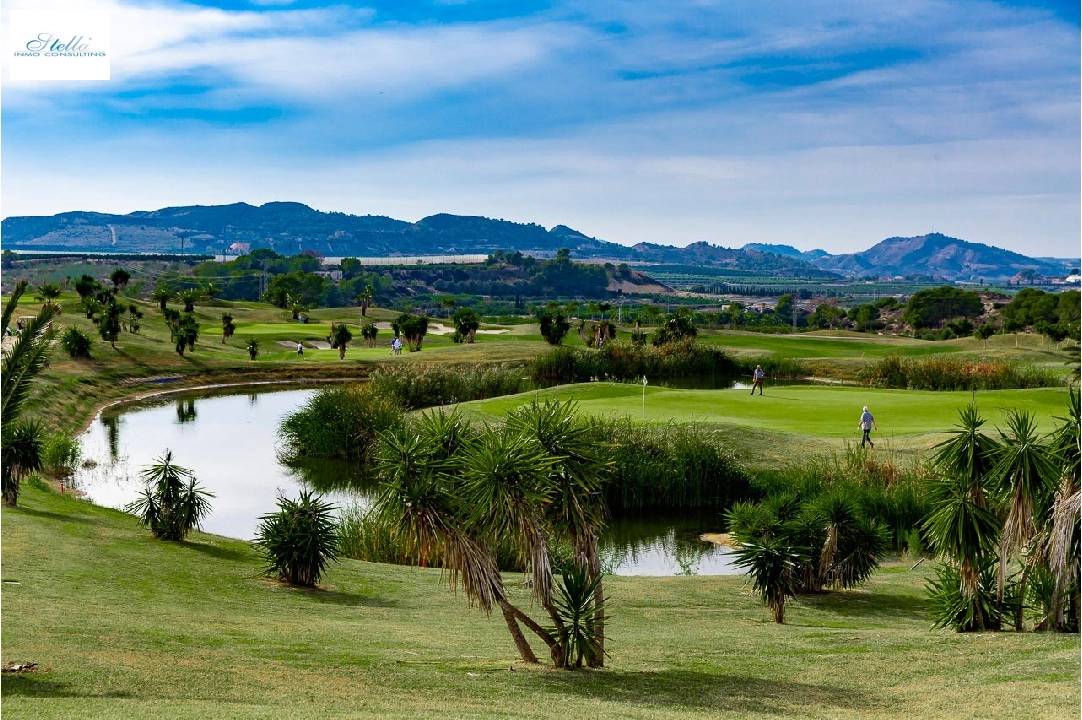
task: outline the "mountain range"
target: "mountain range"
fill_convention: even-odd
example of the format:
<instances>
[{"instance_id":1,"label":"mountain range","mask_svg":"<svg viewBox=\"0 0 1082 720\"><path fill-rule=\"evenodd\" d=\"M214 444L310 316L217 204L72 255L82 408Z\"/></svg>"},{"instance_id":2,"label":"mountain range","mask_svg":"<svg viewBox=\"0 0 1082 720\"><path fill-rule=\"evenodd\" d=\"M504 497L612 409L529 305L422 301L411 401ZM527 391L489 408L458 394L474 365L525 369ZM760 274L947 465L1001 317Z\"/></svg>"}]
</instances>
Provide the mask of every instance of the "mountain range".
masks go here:
<instances>
[{"instance_id":1,"label":"mountain range","mask_svg":"<svg viewBox=\"0 0 1082 720\"><path fill-rule=\"evenodd\" d=\"M650 264L702 265L747 274L828 279L841 276L903 276L919 274L946 280L1005 281L1020 274L1062 276L1069 273L1071 261L1031 258L1002 249L934 233L912 238L889 238L860 253L833 255L823 250L801 251L789 245L749 244L735 250L700 241L681 248L653 243L640 243L631 247L591 237L562 224L552 228L475 216L437 214L412 223L383 216L318 211L297 202L273 202L258 206L240 203L230 205L173 207L120 215L80 211L47 216L13 216L0 222L0 235L5 249L89 252L167 253L174 252L218 253L267 247L287 255L310 249L327 256L400 256L493 253L497 249L551 257L559 248L569 248L574 258Z\"/></svg>"}]
</instances>

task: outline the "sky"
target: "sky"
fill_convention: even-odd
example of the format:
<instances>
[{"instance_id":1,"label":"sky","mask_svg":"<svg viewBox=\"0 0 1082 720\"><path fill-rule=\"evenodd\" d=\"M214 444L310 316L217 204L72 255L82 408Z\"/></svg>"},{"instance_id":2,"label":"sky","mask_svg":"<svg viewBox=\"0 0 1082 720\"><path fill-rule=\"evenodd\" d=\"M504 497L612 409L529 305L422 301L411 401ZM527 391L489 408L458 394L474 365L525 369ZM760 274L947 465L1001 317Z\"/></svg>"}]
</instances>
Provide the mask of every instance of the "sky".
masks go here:
<instances>
[{"instance_id":1,"label":"sky","mask_svg":"<svg viewBox=\"0 0 1082 720\"><path fill-rule=\"evenodd\" d=\"M0 216L43 215L73 210L125 213L170 206L297 201L321 210L413 220L442 212L569 226L591 236L626 244L647 241L681 246L702 240L731 248L757 241L839 253L860 251L887 237L937 232L1037 256L1078 257L1082 233L1079 2L956 0L762 0L509 2L457 0L352 4L314 0L228 0L193 2L127 0L47 0L83 6L93 1L110 13L111 80L94 82L20 82L10 79L12 37L0 59ZM4 26L21 0L4 0L0 15Z\"/></svg>"}]
</instances>

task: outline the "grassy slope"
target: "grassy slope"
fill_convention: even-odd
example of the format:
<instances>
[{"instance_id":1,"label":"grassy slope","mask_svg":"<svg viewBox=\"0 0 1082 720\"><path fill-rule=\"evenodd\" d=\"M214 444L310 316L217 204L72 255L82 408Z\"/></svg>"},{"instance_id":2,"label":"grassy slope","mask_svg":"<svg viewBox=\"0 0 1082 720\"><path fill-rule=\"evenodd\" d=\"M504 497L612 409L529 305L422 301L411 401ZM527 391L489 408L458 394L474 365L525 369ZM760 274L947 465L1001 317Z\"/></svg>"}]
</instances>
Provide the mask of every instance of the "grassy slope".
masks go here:
<instances>
[{"instance_id":1,"label":"grassy slope","mask_svg":"<svg viewBox=\"0 0 1082 720\"><path fill-rule=\"evenodd\" d=\"M608 670L570 673L520 666L499 616L487 618L438 584L439 572L347 561L334 566L323 590L296 591L258 577L260 562L246 543L198 533L184 545L153 541L129 516L28 487L22 509L3 509L3 661L38 662L47 672L2 677L4 711L18 717L188 717L373 715L707 717L790 716L869 717L1077 717L1079 702L1079 637L1044 634L961 635L928 629L920 591L929 563L911 571L908 563L893 563L874 576L867 589L804 599L790 606L787 626L776 626L739 577L608 578L611 616Z\"/></svg>"}]
</instances>

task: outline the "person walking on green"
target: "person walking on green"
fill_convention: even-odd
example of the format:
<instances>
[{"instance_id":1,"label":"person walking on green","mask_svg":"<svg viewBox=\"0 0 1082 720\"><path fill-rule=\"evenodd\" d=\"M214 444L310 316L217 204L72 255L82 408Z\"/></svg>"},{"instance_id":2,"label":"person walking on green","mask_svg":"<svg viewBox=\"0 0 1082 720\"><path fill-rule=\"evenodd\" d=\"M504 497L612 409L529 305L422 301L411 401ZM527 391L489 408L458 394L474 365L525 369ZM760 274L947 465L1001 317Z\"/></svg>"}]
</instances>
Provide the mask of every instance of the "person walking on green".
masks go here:
<instances>
[{"instance_id":1,"label":"person walking on green","mask_svg":"<svg viewBox=\"0 0 1082 720\"><path fill-rule=\"evenodd\" d=\"M874 443L869 436L872 429L879 430L874 417L870 412L868 406L864 406L858 425L863 432L861 447L864 448L866 443L870 445L874 450Z\"/></svg>"},{"instance_id":2,"label":"person walking on green","mask_svg":"<svg viewBox=\"0 0 1082 720\"><path fill-rule=\"evenodd\" d=\"M758 387L762 396L763 392L763 381L765 374L761 366L762 365L757 365L753 373L753 384L750 395L754 395L755 388Z\"/></svg>"}]
</instances>

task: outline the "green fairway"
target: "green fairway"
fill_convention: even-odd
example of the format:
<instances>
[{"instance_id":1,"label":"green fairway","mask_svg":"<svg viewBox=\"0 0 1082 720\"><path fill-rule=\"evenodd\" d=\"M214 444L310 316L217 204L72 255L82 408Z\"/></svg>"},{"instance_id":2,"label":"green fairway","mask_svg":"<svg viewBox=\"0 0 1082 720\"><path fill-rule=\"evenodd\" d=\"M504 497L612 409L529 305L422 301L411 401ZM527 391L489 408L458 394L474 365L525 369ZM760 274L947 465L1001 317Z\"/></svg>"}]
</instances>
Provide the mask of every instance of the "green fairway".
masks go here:
<instances>
[{"instance_id":1,"label":"green fairway","mask_svg":"<svg viewBox=\"0 0 1082 720\"><path fill-rule=\"evenodd\" d=\"M1079 701L1079 636L1047 633L962 635L929 629L922 586L933 564L893 561L875 575L865 589L805 597L790 603L785 626L776 625L741 577L607 578L610 657L605 670L572 672L522 667L499 613L487 618L439 583L440 571L345 561L332 566L324 588L298 591L260 577L261 562L248 543L196 533L185 544L156 541L129 516L28 486L17 509L3 508L3 661L38 664L38 672L2 676L3 710L12 717L333 717L350 716L743 718L748 717L1077 717ZM529 605L519 576L510 576L512 597Z\"/></svg>"},{"instance_id":2,"label":"green fairway","mask_svg":"<svg viewBox=\"0 0 1082 720\"><path fill-rule=\"evenodd\" d=\"M880 427L873 438L941 433L950 429L957 421L958 410L974 399L990 424L1001 424L1006 411L1011 408L1024 409L1035 413L1040 428L1047 432L1055 423L1054 416L1065 414L1067 388L966 392L931 392L806 385L767 386L765 394L750 396L747 390L679 390L650 386L646 387L644 412L643 387L631 384L593 383L559 387L539 392L468 403L463 406L479 416L495 419L516 406L538 396L576 399L583 413L612 416L628 416L634 420L651 423L686 422L721 423L826 438L861 438L857 425L862 406L869 405Z\"/></svg>"},{"instance_id":3,"label":"green fairway","mask_svg":"<svg viewBox=\"0 0 1082 720\"><path fill-rule=\"evenodd\" d=\"M700 340L730 349L739 354L772 355L780 357L802 359L881 357L891 354L907 356L958 352L964 349L962 345L945 342L932 342L901 337L883 336L845 331L816 331L791 335L758 333L735 331L705 331L700 336Z\"/></svg>"}]
</instances>

